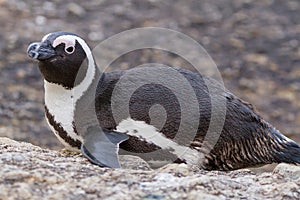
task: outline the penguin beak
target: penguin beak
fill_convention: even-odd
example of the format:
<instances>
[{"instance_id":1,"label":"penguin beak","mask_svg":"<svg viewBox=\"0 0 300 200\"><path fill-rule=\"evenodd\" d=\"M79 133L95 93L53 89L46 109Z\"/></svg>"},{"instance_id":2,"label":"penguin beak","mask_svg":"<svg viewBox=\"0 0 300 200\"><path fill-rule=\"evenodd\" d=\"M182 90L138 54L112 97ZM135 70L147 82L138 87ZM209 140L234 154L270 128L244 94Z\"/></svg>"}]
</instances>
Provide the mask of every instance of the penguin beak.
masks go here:
<instances>
[{"instance_id":1,"label":"penguin beak","mask_svg":"<svg viewBox=\"0 0 300 200\"><path fill-rule=\"evenodd\" d=\"M28 56L34 59L36 59L40 61L44 61L49 59L57 55L56 54L56 53L52 46L49 44L37 42L30 44L27 49L27 52Z\"/></svg>"}]
</instances>

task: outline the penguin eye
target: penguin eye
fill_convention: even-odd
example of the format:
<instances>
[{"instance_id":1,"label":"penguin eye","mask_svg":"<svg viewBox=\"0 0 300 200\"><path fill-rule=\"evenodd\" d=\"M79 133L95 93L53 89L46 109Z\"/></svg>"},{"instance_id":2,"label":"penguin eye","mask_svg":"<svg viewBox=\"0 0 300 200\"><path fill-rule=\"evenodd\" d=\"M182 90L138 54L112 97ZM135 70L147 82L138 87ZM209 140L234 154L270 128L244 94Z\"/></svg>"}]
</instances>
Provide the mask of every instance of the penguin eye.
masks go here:
<instances>
[{"instance_id":1,"label":"penguin eye","mask_svg":"<svg viewBox=\"0 0 300 200\"><path fill-rule=\"evenodd\" d=\"M75 51L75 47L73 46L69 46L65 47L65 52L69 54L71 54Z\"/></svg>"}]
</instances>

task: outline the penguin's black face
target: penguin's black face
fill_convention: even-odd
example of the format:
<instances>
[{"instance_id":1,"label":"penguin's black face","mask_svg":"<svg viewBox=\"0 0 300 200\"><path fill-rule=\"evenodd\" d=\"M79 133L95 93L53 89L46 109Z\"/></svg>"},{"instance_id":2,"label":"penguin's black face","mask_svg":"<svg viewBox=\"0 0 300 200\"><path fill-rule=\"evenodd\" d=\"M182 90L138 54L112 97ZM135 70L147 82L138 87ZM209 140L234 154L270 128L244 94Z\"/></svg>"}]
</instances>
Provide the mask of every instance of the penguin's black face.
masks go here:
<instances>
[{"instance_id":1,"label":"penguin's black face","mask_svg":"<svg viewBox=\"0 0 300 200\"><path fill-rule=\"evenodd\" d=\"M37 42L30 44L27 50L28 55L33 58L39 60L39 68L44 77L46 81L53 83L59 84L63 86L68 89L72 88L81 82L84 78L86 74L87 68L87 54L85 50L81 44L84 43L85 48L88 48L84 41L80 38L72 33L62 32L56 32L47 35L43 38L41 42Z\"/></svg>"}]
</instances>

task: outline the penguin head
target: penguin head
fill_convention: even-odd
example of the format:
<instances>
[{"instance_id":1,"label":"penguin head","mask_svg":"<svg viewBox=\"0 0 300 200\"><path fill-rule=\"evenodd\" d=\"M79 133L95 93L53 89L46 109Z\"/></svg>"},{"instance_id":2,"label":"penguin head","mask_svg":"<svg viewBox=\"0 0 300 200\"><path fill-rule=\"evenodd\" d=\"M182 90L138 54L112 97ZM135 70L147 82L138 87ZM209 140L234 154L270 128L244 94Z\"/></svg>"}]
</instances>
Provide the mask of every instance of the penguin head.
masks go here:
<instances>
[{"instance_id":1,"label":"penguin head","mask_svg":"<svg viewBox=\"0 0 300 200\"><path fill-rule=\"evenodd\" d=\"M68 89L71 89L77 85L83 80L86 75L89 63L94 65L94 61L90 49L84 40L72 33L64 32L53 32L55 33L50 33L44 36L41 42L37 42L31 43L28 47L27 52L30 57L37 60L39 64L39 68L45 79L47 81L51 83L59 84Z\"/></svg>"}]
</instances>

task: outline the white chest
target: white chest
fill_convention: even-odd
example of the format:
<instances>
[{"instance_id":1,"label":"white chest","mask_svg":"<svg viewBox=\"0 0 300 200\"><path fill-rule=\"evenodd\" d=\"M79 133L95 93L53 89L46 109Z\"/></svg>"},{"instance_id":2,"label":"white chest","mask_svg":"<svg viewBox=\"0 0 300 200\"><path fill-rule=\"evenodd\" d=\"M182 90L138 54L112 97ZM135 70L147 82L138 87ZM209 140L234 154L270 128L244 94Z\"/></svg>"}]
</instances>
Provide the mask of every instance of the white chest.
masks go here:
<instances>
[{"instance_id":1,"label":"white chest","mask_svg":"<svg viewBox=\"0 0 300 200\"><path fill-rule=\"evenodd\" d=\"M53 117L55 122L59 124L64 130L68 136L75 140L83 141L82 137L75 132L73 120L74 119L74 115L76 102L82 94L76 94L76 91L72 90L65 89L65 88L59 85L50 83L45 81L44 85L45 89L45 104L49 112ZM64 141L64 139L59 136L59 134L55 128L51 125L47 119L49 125L52 130L61 142L68 148L72 149L69 144Z\"/></svg>"},{"instance_id":2,"label":"white chest","mask_svg":"<svg viewBox=\"0 0 300 200\"><path fill-rule=\"evenodd\" d=\"M86 43L80 38L76 36L61 36L58 41L56 37L56 41L57 43L52 45L56 46L65 41L72 42L70 43L75 44L75 41L79 42L85 53L88 63L88 68L85 75L84 79L80 83L70 90L65 88L61 85L48 82L49 81L44 80L45 96L45 105L53 118L56 124L59 124L60 128L66 133L65 137L69 137L69 138L83 142L83 138L75 131L75 126L73 122L76 105L76 103L81 97L84 93L89 88L93 81L98 81L95 78L97 74L96 73L97 66L95 66L95 62L93 58L92 53L90 49ZM55 134L62 143L68 148L71 146L63 139L55 128L48 122L50 127ZM74 149L73 147L69 149ZM47 38L48 36L43 37Z\"/></svg>"}]
</instances>

